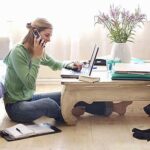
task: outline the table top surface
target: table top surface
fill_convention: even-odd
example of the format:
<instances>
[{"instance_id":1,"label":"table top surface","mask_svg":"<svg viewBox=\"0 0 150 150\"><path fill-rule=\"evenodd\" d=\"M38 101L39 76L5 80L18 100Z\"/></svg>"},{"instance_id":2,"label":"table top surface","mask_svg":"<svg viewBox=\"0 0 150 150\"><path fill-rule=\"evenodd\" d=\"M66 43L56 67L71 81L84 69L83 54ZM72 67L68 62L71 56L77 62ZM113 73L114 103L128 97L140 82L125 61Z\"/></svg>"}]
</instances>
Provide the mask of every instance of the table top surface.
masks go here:
<instances>
[{"instance_id":1,"label":"table top surface","mask_svg":"<svg viewBox=\"0 0 150 150\"><path fill-rule=\"evenodd\" d=\"M149 85L150 83L150 81L144 81L140 80L142 81L137 80L139 81L135 80L112 80L111 77L111 72L108 72L106 67L104 66L100 66L100 69L95 70L92 72L92 76L99 77L100 77L100 80L97 82L92 83L90 82L80 81L79 79L67 78L62 78L61 80L61 84L63 85L67 85L71 84L72 85L77 85L75 84L80 85L78 84L83 85L90 85L105 84L115 84L113 85L120 84L125 84L123 85L130 84L144 84Z\"/></svg>"}]
</instances>

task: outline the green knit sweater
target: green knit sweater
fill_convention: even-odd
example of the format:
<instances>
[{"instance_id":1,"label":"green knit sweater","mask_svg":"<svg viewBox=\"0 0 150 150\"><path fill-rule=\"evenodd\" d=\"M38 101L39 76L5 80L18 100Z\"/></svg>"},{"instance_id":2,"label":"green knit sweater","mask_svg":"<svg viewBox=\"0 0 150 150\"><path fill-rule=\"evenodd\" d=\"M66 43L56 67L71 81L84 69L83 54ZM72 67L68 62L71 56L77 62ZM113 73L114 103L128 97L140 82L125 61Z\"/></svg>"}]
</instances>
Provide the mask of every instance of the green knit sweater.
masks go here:
<instances>
[{"instance_id":1,"label":"green knit sweater","mask_svg":"<svg viewBox=\"0 0 150 150\"><path fill-rule=\"evenodd\" d=\"M49 66L50 68L54 70L61 70L64 64L60 62L54 60L50 57L47 55L44 56L46 57L41 59L37 58L31 58L31 56L27 49L22 45L20 45L22 44L18 45L10 51L10 52L6 57L4 60L4 64L5 62L7 66L7 68L5 80L4 86L5 84L6 93L4 97L4 100L5 104L8 103L14 103L18 101L21 101L31 99L34 93L36 86L36 81L40 64L43 65Z\"/></svg>"}]
</instances>

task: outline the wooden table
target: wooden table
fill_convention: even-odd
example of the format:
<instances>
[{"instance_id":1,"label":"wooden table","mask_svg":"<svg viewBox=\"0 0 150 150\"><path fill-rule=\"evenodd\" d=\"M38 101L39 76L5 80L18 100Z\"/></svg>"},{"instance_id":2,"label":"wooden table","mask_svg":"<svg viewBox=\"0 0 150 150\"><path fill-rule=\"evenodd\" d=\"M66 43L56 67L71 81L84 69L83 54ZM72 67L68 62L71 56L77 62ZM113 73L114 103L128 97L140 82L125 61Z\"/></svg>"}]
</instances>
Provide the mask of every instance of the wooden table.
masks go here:
<instances>
[{"instance_id":1,"label":"wooden table","mask_svg":"<svg viewBox=\"0 0 150 150\"><path fill-rule=\"evenodd\" d=\"M112 81L108 72L104 71L100 72L98 72L101 78L99 82L93 83L79 81L78 79L62 79L61 84L65 86L64 87L62 93L61 101L62 113L64 119L68 125L75 125L77 121L77 119L72 113L72 109L75 104L79 101L84 101L88 103L92 103L94 101L117 101L115 100L124 101L133 101L150 100L150 81L143 81L123 80L114 80Z\"/></svg>"}]
</instances>

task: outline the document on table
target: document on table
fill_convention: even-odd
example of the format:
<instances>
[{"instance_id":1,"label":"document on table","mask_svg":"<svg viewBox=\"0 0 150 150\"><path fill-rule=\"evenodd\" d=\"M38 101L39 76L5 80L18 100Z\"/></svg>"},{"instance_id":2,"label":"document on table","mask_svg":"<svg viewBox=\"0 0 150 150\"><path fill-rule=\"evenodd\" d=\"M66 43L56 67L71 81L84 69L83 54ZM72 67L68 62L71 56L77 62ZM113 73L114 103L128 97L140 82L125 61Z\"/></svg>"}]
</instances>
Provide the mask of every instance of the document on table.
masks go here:
<instances>
[{"instance_id":1,"label":"document on table","mask_svg":"<svg viewBox=\"0 0 150 150\"><path fill-rule=\"evenodd\" d=\"M150 74L150 63L135 64L133 63L117 63L116 65L115 63L114 69L114 73L119 73L134 74Z\"/></svg>"}]
</instances>

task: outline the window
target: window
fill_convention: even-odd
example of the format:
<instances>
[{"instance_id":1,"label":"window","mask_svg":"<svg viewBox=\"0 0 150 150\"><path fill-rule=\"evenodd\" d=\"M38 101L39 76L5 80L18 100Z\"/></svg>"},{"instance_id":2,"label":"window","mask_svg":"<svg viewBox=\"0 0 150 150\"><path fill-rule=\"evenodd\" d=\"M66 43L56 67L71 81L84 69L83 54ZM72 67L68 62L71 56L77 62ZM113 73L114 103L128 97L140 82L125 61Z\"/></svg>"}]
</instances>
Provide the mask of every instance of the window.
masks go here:
<instances>
[{"instance_id":1,"label":"window","mask_svg":"<svg viewBox=\"0 0 150 150\"><path fill-rule=\"evenodd\" d=\"M107 37L105 30L97 26L94 26L94 17L98 12L98 10L108 11L110 4L121 5L119 6L125 7L129 9L134 9L140 6L141 10L149 16L149 5L147 4L147 0L134 0L130 1L130 6L127 1L117 0L106 0L108 1L100 0L73 0L75 1L69 0L42 0L41 2L33 0L15 0L11 1L9 0L5 0L0 6L0 22L3 22L3 26L1 26L0 31L0 36L5 36L10 38L10 47L19 42L27 31L25 27L26 23L31 21L37 17L44 17L48 19L54 26L54 30L52 40L47 46L46 51L51 55L61 60L68 59L88 59L92 51L93 45L96 43L100 45L102 50L101 51L101 55L105 55L110 53L111 44Z\"/></svg>"}]
</instances>

